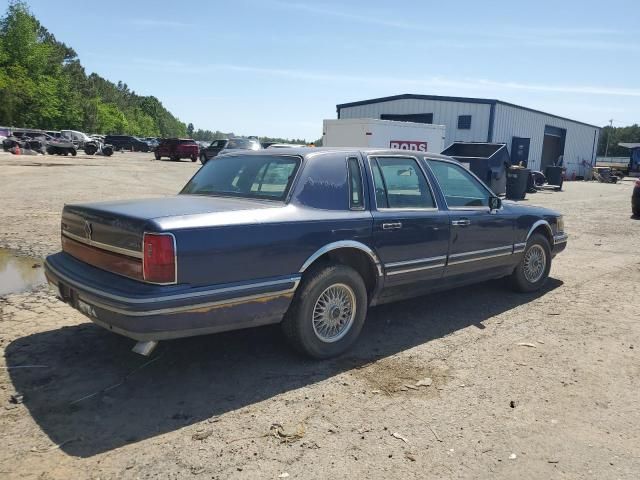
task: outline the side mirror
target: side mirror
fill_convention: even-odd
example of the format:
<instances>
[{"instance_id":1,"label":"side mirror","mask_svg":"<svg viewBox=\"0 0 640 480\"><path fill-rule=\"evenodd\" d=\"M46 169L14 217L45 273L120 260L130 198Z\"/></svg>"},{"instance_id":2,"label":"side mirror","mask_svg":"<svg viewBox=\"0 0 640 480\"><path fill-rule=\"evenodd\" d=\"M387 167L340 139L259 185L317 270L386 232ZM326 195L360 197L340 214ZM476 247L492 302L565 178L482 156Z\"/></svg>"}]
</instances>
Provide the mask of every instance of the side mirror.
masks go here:
<instances>
[{"instance_id":1,"label":"side mirror","mask_svg":"<svg viewBox=\"0 0 640 480\"><path fill-rule=\"evenodd\" d=\"M502 201L499 197L495 196L491 196L493 197L489 197L489 207L491 211L495 210L499 210L502 206Z\"/></svg>"}]
</instances>

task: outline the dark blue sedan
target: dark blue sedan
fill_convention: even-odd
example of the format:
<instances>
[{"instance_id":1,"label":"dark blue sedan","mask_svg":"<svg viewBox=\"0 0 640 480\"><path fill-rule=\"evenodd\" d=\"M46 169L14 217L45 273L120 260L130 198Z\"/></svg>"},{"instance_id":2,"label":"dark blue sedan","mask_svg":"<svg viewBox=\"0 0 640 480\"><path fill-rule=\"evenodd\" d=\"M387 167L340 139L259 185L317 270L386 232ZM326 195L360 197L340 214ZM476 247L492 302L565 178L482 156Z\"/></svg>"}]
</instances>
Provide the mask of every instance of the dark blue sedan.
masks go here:
<instances>
[{"instance_id":1,"label":"dark blue sedan","mask_svg":"<svg viewBox=\"0 0 640 480\"><path fill-rule=\"evenodd\" d=\"M392 150L330 149L298 149L282 151L245 151L219 156L201 168L176 197L65 206L62 217L62 251L46 258L46 275L61 299L107 329L139 341L134 350L147 355L160 340L280 323L292 346L313 357L326 358L345 352L358 337L370 306L505 276L516 290L530 292L542 288L549 274L552 258L565 248L567 240L561 215L547 209L502 202L478 178L453 159L433 154Z\"/></svg>"}]
</instances>

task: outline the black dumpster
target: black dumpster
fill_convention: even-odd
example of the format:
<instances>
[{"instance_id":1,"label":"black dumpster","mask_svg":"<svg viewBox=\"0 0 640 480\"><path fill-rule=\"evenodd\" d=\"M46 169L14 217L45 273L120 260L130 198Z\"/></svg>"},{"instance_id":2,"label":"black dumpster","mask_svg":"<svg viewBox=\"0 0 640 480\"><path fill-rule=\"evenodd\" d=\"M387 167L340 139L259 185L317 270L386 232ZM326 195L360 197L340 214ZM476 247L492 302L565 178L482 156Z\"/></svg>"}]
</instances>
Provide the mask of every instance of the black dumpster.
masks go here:
<instances>
[{"instance_id":1,"label":"black dumpster","mask_svg":"<svg viewBox=\"0 0 640 480\"><path fill-rule=\"evenodd\" d=\"M557 186L561 189L562 188L564 167L558 166L548 166L545 170L545 174L547 178L547 183L550 185Z\"/></svg>"},{"instance_id":2,"label":"black dumpster","mask_svg":"<svg viewBox=\"0 0 640 480\"><path fill-rule=\"evenodd\" d=\"M441 153L450 156L462 163L481 179L488 186L497 194L504 194L506 190L506 170L510 164L510 159L506 144L502 143L468 142L454 142Z\"/></svg>"},{"instance_id":3,"label":"black dumpster","mask_svg":"<svg viewBox=\"0 0 640 480\"><path fill-rule=\"evenodd\" d=\"M510 167L507 172L506 193L506 199L521 200L525 198L528 187L531 169L515 167Z\"/></svg>"}]
</instances>

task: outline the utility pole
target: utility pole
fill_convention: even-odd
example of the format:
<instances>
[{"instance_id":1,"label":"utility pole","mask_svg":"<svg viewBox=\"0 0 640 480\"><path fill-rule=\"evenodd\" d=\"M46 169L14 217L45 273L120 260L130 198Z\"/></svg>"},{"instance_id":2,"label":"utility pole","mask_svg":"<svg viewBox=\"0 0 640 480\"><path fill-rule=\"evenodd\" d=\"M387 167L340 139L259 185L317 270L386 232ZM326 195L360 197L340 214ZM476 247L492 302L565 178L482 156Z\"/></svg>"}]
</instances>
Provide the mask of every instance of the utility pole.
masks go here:
<instances>
[{"instance_id":1,"label":"utility pole","mask_svg":"<svg viewBox=\"0 0 640 480\"><path fill-rule=\"evenodd\" d=\"M612 132L612 129L613 119L610 119L610 129L607 135L607 140L605 152L605 160L608 156L608 152L610 136Z\"/></svg>"}]
</instances>

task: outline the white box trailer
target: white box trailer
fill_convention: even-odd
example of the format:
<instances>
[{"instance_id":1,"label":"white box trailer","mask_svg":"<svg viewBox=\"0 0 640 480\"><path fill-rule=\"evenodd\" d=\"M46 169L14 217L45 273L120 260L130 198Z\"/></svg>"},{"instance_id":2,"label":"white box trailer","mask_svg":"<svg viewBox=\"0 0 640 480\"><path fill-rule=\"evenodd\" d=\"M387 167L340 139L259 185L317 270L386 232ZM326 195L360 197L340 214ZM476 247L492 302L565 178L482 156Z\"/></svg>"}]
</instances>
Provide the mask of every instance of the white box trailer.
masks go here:
<instances>
[{"instance_id":1,"label":"white box trailer","mask_svg":"<svg viewBox=\"0 0 640 480\"><path fill-rule=\"evenodd\" d=\"M415 151L440 153L444 150L445 126L429 124L363 118L361 119L329 119L323 121L323 146L331 147L392 148Z\"/></svg>"}]
</instances>

